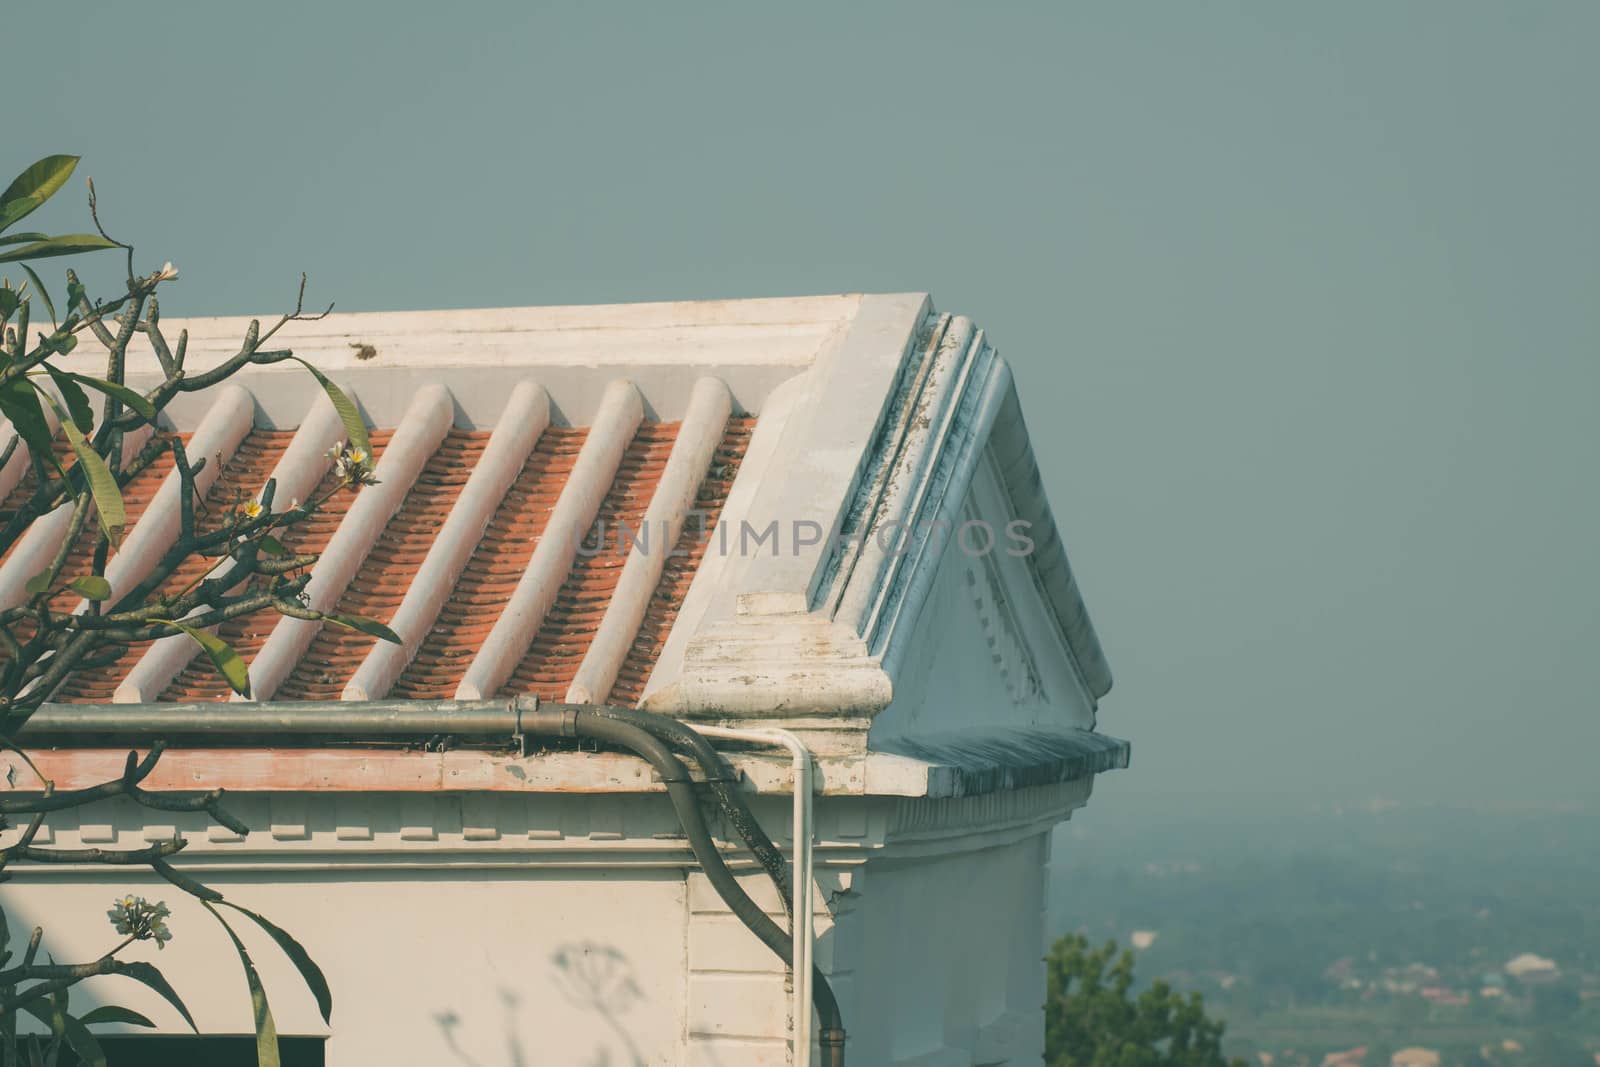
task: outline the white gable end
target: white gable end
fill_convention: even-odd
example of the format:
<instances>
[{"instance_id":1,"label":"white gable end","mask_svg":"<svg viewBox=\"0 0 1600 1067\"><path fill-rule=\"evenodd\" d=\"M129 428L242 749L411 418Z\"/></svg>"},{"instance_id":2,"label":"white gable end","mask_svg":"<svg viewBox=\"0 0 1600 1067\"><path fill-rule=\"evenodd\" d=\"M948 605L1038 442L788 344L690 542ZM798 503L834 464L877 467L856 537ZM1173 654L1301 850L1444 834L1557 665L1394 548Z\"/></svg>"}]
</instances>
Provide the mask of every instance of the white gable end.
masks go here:
<instances>
[{"instance_id":1,"label":"white gable end","mask_svg":"<svg viewBox=\"0 0 1600 1067\"><path fill-rule=\"evenodd\" d=\"M1010 513L992 461L983 462L960 512L961 524L949 533L929 593L893 667L892 703L874 719L870 736L871 748L893 748L896 738L964 730L1093 728L1095 704L1036 580L1028 555L1036 546L1022 539L1027 527Z\"/></svg>"}]
</instances>

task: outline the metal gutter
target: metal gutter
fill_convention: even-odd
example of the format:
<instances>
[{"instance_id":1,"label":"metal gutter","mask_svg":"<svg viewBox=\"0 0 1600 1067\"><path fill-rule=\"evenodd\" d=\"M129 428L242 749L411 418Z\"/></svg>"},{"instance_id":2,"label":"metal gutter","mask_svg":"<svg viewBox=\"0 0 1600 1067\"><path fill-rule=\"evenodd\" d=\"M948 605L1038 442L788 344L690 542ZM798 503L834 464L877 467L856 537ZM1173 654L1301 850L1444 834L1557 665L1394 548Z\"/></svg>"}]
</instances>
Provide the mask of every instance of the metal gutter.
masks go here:
<instances>
[{"instance_id":1,"label":"metal gutter","mask_svg":"<svg viewBox=\"0 0 1600 1067\"><path fill-rule=\"evenodd\" d=\"M523 715L541 707L536 697L468 701L425 701L391 700L365 701L141 703L105 704L43 704L21 728L21 735L84 738L211 734L288 735L361 739L447 735L519 739ZM547 711L564 707L546 704Z\"/></svg>"},{"instance_id":2,"label":"metal gutter","mask_svg":"<svg viewBox=\"0 0 1600 1067\"><path fill-rule=\"evenodd\" d=\"M784 748L790 752L794 774L793 791L793 875L791 929L793 944L793 1001L794 1065L810 1065L812 1058L812 981L815 937L812 895L814 876L813 838L813 796L815 787L812 755L796 735L782 729L742 730L694 724L689 726L707 738L740 741Z\"/></svg>"},{"instance_id":3,"label":"metal gutter","mask_svg":"<svg viewBox=\"0 0 1600 1067\"><path fill-rule=\"evenodd\" d=\"M843 1067L845 1034L836 999L828 982L814 967L812 819L813 760L796 736L782 730L746 731L689 725L661 715L603 705L547 703L526 695L502 699L463 701L411 701L407 700L137 704L43 704L18 731L30 737L150 737L207 734L334 736L345 738L465 736L506 739L527 750L526 737L585 738L615 744L648 761L658 772L696 858L731 911L794 972L795 1063L810 1063L812 1003L822 1019L823 1063L829 1067ZM711 737L780 746L790 751L794 771L794 868L782 872L782 861L732 785L731 770L703 739ZM700 811L698 788L685 763L668 746L687 748L690 760L700 763L706 787L732 808L730 821L745 844L770 872L792 913L788 938L743 891L724 863Z\"/></svg>"}]
</instances>

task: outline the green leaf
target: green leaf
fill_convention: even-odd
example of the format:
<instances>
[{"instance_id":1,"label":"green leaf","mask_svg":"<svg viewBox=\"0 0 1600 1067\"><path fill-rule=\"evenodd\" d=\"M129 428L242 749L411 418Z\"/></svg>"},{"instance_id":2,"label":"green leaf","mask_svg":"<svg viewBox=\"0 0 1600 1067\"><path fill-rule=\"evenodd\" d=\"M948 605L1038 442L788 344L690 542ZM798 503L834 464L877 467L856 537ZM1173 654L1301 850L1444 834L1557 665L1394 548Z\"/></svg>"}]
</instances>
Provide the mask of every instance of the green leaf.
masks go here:
<instances>
[{"instance_id":1,"label":"green leaf","mask_svg":"<svg viewBox=\"0 0 1600 1067\"><path fill-rule=\"evenodd\" d=\"M46 458L46 464L57 466L54 458L53 443L54 433L47 422L36 391L30 381L20 376L0 386L0 411L9 420L33 453Z\"/></svg>"},{"instance_id":2,"label":"green leaf","mask_svg":"<svg viewBox=\"0 0 1600 1067\"><path fill-rule=\"evenodd\" d=\"M260 538L257 543L258 550L271 557L283 557L289 555L289 550L280 540L271 534L267 534Z\"/></svg>"},{"instance_id":3,"label":"green leaf","mask_svg":"<svg viewBox=\"0 0 1600 1067\"><path fill-rule=\"evenodd\" d=\"M203 649L233 690L245 698L250 698L250 687L247 667L242 659L225 641L208 631L170 620L158 620L187 634Z\"/></svg>"},{"instance_id":4,"label":"green leaf","mask_svg":"<svg viewBox=\"0 0 1600 1067\"><path fill-rule=\"evenodd\" d=\"M121 964L118 973L140 982L158 993L171 1005L175 1008L192 1029L198 1032L194 1019L176 992L156 967L146 962L130 962Z\"/></svg>"},{"instance_id":5,"label":"green leaf","mask_svg":"<svg viewBox=\"0 0 1600 1067\"><path fill-rule=\"evenodd\" d=\"M59 996L54 996L47 999L38 999L22 1005L20 1009L32 1015L47 1026L51 1027L52 1034L61 1034L64 1030L64 1024L60 1023L61 1017L59 1010Z\"/></svg>"},{"instance_id":6,"label":"green leaf","mask_svg":"<svg viewBox=\"0 0 1600 1067\"><path fill-rule=\"evenodd\" d=\"M365 423L356 406L344 392L313 365L300 357L291 357L306 367L323 388L340 417L351 445L371 455L371 448Z\"/></svg>"},{"instance_id":7,"label":"green leaf","mask_svg":"<svg viewBox=\"0 0 1600 1067\"><path fill-rule=\"evenodd\" d=\"M0 237L0 246L21 243L47 240L49 235L38 232L22 232Z\"/></svg>"},{"instance_id":8,"label":"green leaf","mask_svg":"<svg viewBox=\"0 0 1600 1067\"><path fill-rule=\"evenodd\" d=\"M56 1061L54 1052L63 1038L85 1067L107 1067L107 1059L98 1042L82 1022L67 1011L68 1002L67 991L63 990L49 998L48 1007L38 1001L23 1005L23 1009L48 1025L56 1041L52 1042L52 1052L49 1063Z\"/></svg>"},{"instance_id":9,"label":"green leaf","mask_svg":"<svg viewBox=\"0 0 1600 1067\"><path fill-rule=\"evenodd\" d=\"M124 405L138 414L148 422L154 423L158 413L150 401L133 389L120 384L72 372L61 372L80 385L88 387L120 400Z\"/></svg>"},{"instance_id":10,"label":"green leaf","mask_svg":"<svg viewBox=\"0 0 1600 1067\"><path fill-rule=\"evenodd\" d=\"M262 916L250 910L230 902L225 905L249 917L268 934L296 967L305 983L316 999L324 1023L331 1022L332 1000L331 991L323 973L307 952L291 935Z\"/></svg>"},{"instance_id":11,"label":"green leaf","mask_svg":"<svg viewBox=\"0 0 1600 1067\"><path fill-rule=\"evenodd\" d=\"M80 234L56 235L43 241L31 243L0 254L0 263L78 254L84 252L118 247L115 243L95 234Z\"/></svg>"},{"instance_id":12,"label":"green leaf","mask_svg":"<svg viewBox=\"0 0 1600 1067\"><path fill-rule=\"evenodd\" d=\"M42 365L56 386L66 404L73 422L79 430L86 434L90 433L94 426L94 415L92 405L70 372L63 372L46 363Z\"/></svg>"},{"instance_id":13,"label":"green leaf","mask_svg":"<svg viewBox=\"0 0 1600 1067\"><path fill-rule=\"evenodd\" d=\"M107 1067L108 1060L97 1039L78 1018L64 1013L62 1017L66 1042L76 1054L84 1067Z\"/></svg>"},{"instance_id":14,"label":"green leaf","mask_svg":"<svg viewBox=\"0 0 1600 1067\"><path fill-rule=\"evenodd\" d=\"M50 587L50 574L49 569L34 575L27 580L24 587L25 593L30 597L35 596L48 591Z\"/></svg>"},{"instance_id":15,"label":"green leaf","mask_svg":"<svg viewBox=\"0 0 1600 1067\"><path fill-rule=\"evenodd\" d=\"M51 298L42 281L33 269L25 264L21 264L23 271L27 274L40 298L44 303L54 323L57 319L56 312Z\"/></svg>"},{"instance_id":16,"label":"green leaf","mask_svg":"<svg viewBox=\"0 0 1600 1067\"><path fill-rule=\"evenodd\" d=\"M18 175L0 196L0 230L5 230L44 203L60 189L72 174L80 157L67 155L52 155L39 160Z\"/></svg>"},{"instance_id":17,"label":"green leaf","mask_svg":"<svg viewBox=\"0 0 1600 1067\"><path fill-rule=\"evenodd\" d=\"M87 575L71 579L67 585L89 601L103 601L111 598L112 588L109 582L103 577L95 575Z\"/></svg>"},{"instance_id":18,"label":"green leaf","mask_svg":"<svg viewBox=\"0 0 1600 1067\"><path fill-rule=\"evenodd\" d=\"M83 469L95 504L98 521L112 545L119 545L122 531L126 524L126 513L119 487L104 460L93 448L74 423L47 394L43 394L57 412L62 428L80 465Z\"/></svg>"},{"instance_id":19,"label":"green leaf","mask_svg":"<svg viewBox=\"0 0 1600 1067\"><path fill-rule=\"evenodd\" d=\"M231 927L212 904L206 903L205 907L217 918L233 943L244 970L252 1004L257 1049L258 1067L281 1067L275 1025L263 985L245 947Z\"/></svg>"},{"instance_id":20,"label":"green leaf","mask_svg":"<svg viewBox=\"0 0 1600 1067\"><path fill-rule=\"evenodd\" d=\"M325 620L397 645L403 643L400 637L386 625L373 619L343 614L327 614Z\"/></svg>"},{"instance_id":21,"label":"green leaf","mask_svg":"<svg viewBox=\"0 0 1600 1067\"><path fill-rule=\"evenodd\" d=\"M8 320L21 304L21 296L9 286L0 287L0 321Z\"/></svg>"},{"instance_id":22,"label":"green leaf","mask_svg":"<svg viewBox=\"0 0 1600 1067\"><path fill-rule=\"evenodd\" d=\"M86 1026L110 1023L122 1023L155 1029L156 1024L142 1014L124 1007L112 1005L106 1005L95 1008L81 1016L79 1021Z\"/></svg>"}]
</instances>

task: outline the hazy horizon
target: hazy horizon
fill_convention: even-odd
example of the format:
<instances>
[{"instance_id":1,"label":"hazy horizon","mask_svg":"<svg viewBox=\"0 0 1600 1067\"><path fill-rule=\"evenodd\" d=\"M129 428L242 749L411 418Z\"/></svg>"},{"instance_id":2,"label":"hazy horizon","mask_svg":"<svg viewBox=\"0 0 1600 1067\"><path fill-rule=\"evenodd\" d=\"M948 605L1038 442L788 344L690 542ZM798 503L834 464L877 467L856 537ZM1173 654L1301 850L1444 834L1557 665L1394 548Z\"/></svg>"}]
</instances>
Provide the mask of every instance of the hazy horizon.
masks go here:
<instances>
[{"instance_id":1,"label":"hazy horizon","mask_svg":"<svg viewBox=\"0 0 1600 1067\"><path fill-rule=\"evenodd\" d=\"M1116 678L1099 728L1134 742L1133 768L1101 779L1088 814L1112 805L1330 805L1384 797L1403 804L1546 806L1600 802L1595 544L1599 543L1600 147L1592 134L1600 8L1592 4L840 5L686 8L498 5L201 5L8 12L14 40L55 43L7 56L20 100L2 140L12 173L49 152L82 153L111 233L137 243L144 265L178 264L165 316L266 313L284 308L303 269L310 299L353 311L923 290L984 326L1014 368L1053 508ZM88 229L80 182L38 216L41 229ZM120 265L107 256L81 272L106 292Z\"/></svg>"}]
</instances>

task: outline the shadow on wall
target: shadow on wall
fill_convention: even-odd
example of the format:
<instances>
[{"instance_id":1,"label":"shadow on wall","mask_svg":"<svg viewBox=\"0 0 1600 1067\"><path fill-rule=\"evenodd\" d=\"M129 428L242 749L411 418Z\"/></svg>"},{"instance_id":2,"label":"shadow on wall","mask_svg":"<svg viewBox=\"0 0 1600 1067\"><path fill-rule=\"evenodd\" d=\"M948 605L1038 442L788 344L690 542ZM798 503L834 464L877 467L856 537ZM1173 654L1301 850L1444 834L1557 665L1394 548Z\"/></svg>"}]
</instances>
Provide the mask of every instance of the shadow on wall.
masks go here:
<instances>
[{"instance_id":1,"label":"shadow on wall","mask_svg":"<svg viewBox=\"0 0 1600 1067\"><path fill-rule=\"evenodd\" d=\"M582 1067L646 1067L646 1058L622 1019L634 1005L646 999L626 954L614 946L585 942L558 947L549 959L556 985L575 1008L594 1016L596 1039L592 1049L581 1062ZM546 1061L535 1037L531 1050L522 1037L522 997L503 985L498 992L507 1052L506 1067L533 1067ZM455 1037L464 1023L457 1012L447 1012L434 1016L444 1041L458 1061L468 1067L492 1067L462 1051ZM542 1026L539 1016L551 1024L549 1005L535 1005L534 1033ZM576 1030L578 1024L568 1015L563 1027Z\"/></svg>"}]
</instances>

